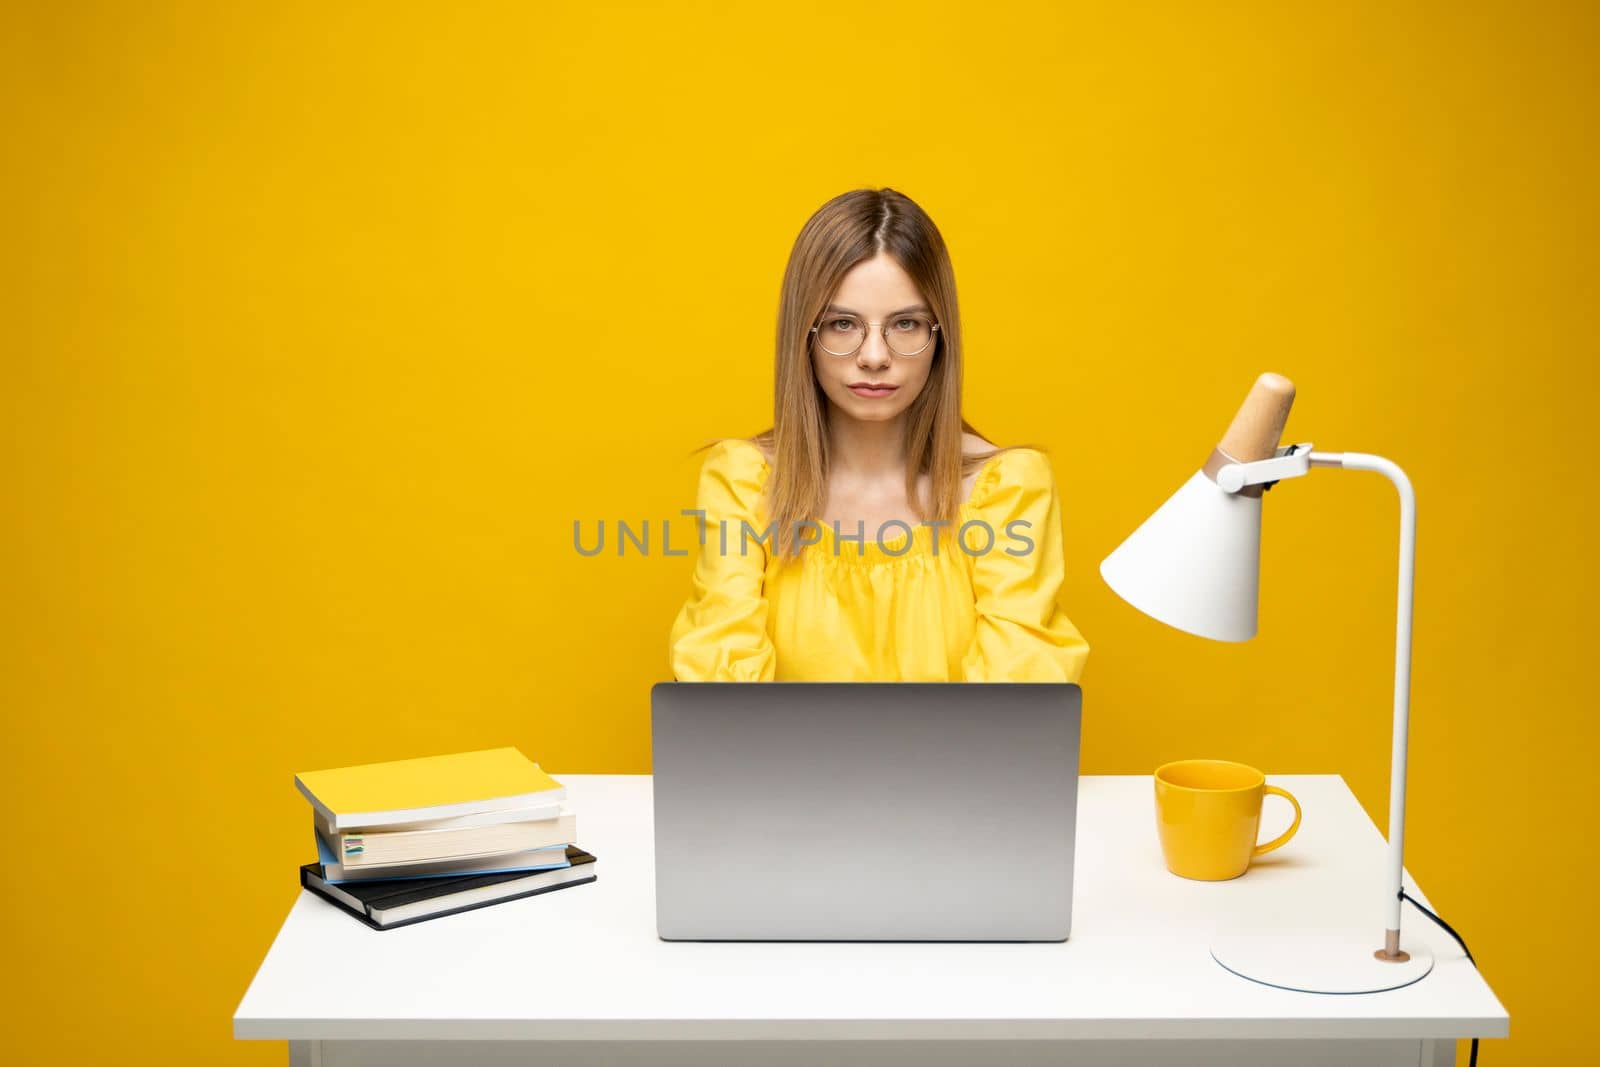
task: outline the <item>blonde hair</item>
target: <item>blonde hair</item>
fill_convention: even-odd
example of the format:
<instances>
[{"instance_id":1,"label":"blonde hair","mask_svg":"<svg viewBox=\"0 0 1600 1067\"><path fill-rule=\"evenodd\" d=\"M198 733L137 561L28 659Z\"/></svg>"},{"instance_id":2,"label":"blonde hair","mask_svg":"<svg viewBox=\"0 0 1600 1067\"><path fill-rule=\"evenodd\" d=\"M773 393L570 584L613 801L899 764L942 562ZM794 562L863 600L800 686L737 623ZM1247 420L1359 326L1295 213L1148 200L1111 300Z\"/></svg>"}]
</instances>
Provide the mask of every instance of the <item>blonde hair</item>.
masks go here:
<instances>
[{"instance_id":1,"label":"blonde hair","mask_svg":"<svg viewBox=\"0 0 1600 1067\"><path fill-rule=\"evenodd\" d=\"M828 407L811 363L810 330L852 267L883 252L896 261L917 286L940 326L926 383L905 414L906 494L920 520L952 523L935 529L948 538L958 516L964 477L1002 449L964 457L962 431L982 435L961 417L962 343L954 275L946 246L934 222L915 202L891 188L851 190L828 201L807 220L794 243L783 278L777 328L773 426L749 439L773 456L766 489L767 513L776 551L785 559L799 556L799 526L815 520L826 506L830 440L827 430ZM923 472L930 476L931 506L924 515L916 483Z\"/></svg>"}]
</instances>

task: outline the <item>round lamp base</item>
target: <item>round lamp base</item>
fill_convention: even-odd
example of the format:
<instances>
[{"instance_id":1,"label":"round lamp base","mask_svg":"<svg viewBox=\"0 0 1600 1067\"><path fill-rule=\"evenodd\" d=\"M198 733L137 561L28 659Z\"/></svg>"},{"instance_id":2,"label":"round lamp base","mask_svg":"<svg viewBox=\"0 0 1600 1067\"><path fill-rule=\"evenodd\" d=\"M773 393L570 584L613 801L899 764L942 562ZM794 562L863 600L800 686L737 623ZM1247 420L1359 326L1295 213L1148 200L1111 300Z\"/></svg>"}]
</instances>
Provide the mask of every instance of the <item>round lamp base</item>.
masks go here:
<instances>
[{"instance_id":1,"label":"round lamp base","mask_svg":"<svg viewBox=\"0 0 1600 1067\"><path fill-rule=\"evenodd\" d=\"M1353 994L1383 992L1413 984L1429 974L1434 964L1433 954L1424 946L1406 941L1400 947L1410 958L1397 963L1375 958L1378 941L1371 929L1342 931L1220 932L1212 939L1211 955L1223 968L1245 979L1286 990L1327 994Z\"/></svg>"}]
</instances>

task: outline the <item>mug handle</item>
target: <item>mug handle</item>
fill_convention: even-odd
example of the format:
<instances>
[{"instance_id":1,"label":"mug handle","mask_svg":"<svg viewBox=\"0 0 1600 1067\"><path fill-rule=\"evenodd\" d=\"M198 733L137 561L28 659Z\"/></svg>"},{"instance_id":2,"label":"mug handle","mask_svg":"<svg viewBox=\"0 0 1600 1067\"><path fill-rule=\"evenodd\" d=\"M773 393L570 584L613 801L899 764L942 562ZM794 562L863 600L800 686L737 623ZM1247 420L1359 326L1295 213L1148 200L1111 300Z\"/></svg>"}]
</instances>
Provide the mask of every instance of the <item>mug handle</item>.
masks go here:
<instances>
[{"instance_id":1,"label":"mug handle","mask_svg":"<svg viewBox=\"0 0 1600 1067\"><path fill-rule=\"evenodd\" d=\"M1302 815L1300 805L1294 796L1281 788L1268 784L1263 787L1264 795L1269 794L1278 795L1285 798L1293 805L1295 813L1293 823L1282 835L1265 844L1258 845L1254 848L1253 856L1259 856L1276 849L1287 843L1295 834L1300 826Z\"/></svg>"}]
</instances>

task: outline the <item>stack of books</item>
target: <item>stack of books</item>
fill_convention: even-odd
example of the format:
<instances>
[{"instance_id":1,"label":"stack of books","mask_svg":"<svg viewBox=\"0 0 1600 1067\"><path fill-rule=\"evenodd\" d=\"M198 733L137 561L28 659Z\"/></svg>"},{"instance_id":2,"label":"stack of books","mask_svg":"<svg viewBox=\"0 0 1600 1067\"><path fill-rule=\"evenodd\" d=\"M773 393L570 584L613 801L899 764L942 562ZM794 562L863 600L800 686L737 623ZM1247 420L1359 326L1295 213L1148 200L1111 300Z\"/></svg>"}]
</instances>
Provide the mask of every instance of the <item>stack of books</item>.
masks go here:
<instances>
[{"instance_id":1,"label":"stack of books","mask_svg":"<svg viewBox=\"0 0 1600 1067\"><path fill-rule=\"evenodd\" d=\"M515 748L506 748L299 773L294 782L312 807L318 862L301 866L301 884L379 930L395 927L596 880L594 856L576 846L576 819L563 786Z\"/></svg>"}]
</instances>

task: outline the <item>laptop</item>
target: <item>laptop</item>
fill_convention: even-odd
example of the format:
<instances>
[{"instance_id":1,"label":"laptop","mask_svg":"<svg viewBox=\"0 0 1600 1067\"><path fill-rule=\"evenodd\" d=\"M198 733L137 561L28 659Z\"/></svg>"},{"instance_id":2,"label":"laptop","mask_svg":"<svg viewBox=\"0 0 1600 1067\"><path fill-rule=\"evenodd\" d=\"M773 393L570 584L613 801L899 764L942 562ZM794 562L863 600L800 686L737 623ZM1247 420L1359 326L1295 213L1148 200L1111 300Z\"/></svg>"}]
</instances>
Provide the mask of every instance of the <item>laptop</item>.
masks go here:
<instances>
[{"instance_id":1,"label":"laptop","mask_svg":"<svg viewBox=\"0 0 1600 1067\"><path fill-rule=\"evenodd\" d=\"M657 930L663 940L794 941L1064 941L1070 932L1081 725L1081 689L1072 683L950 683L672 682L652 689L653 784Z\"/></svg>"}]
</instances>

